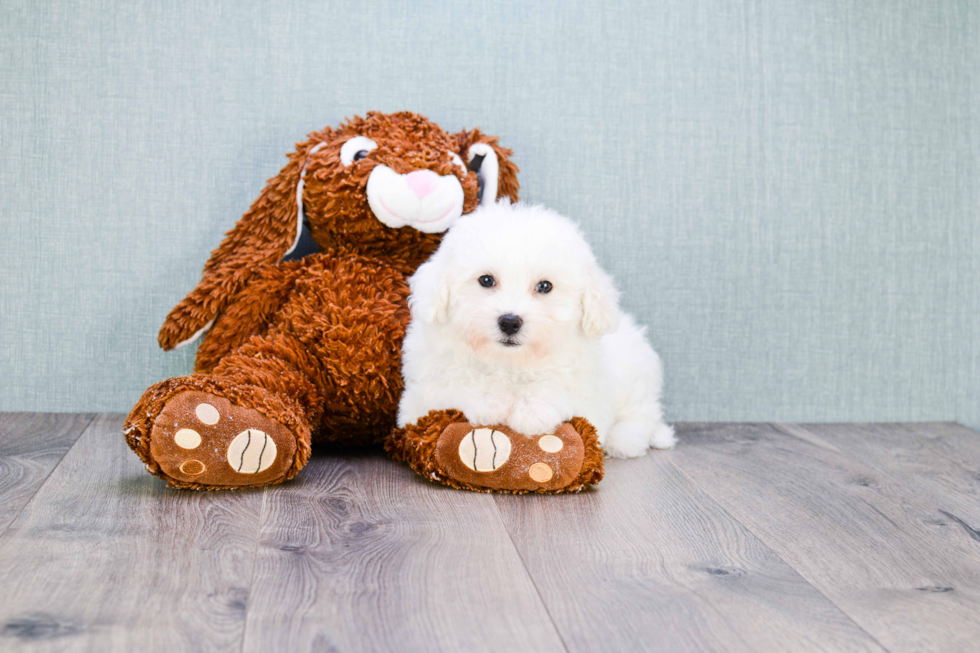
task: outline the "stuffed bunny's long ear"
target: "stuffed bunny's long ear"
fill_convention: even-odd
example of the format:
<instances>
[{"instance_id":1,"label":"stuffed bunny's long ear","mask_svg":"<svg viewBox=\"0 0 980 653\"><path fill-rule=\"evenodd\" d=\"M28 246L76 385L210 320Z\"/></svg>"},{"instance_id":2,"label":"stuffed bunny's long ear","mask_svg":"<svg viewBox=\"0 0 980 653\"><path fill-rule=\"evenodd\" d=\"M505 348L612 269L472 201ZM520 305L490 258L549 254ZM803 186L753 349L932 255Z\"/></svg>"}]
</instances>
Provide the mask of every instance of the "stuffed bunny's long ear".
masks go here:
<instances>
[{"instance_id":1,"label":"stuffed bunny's long ear","mask_svg":"<svg viewBox=\"0 0 980 653\"><path fill-rule=\"evenodd\" d=\"M468 132L464 131L455 135L460 148L460 154L467 162L468 168L476 173L480 184L480 205L491 204L506 197L514 204L518 201L519 184L517 179L518 167L510 161L512 150L500 146L498 137L482 134L478 128Z\"/></svg>"},{"instance_id":2,"label":"stuffed bunny's long ear","mask_svg":"<svg viewBox=\"0 0 980 653\"><path fill-rule=\"evenodd\" d=\"M256 268L263 264L275 263L295 247L302 229L302 176L311 157L324 145L324 133L317 133L299 145L278 175L270 180L258 198L214 251L205 266L202 278L194 290L170 312L157 337L162 349L169 350L189 344L204 334L230 299L240 290Z\"/></svg>"}]
</instances>

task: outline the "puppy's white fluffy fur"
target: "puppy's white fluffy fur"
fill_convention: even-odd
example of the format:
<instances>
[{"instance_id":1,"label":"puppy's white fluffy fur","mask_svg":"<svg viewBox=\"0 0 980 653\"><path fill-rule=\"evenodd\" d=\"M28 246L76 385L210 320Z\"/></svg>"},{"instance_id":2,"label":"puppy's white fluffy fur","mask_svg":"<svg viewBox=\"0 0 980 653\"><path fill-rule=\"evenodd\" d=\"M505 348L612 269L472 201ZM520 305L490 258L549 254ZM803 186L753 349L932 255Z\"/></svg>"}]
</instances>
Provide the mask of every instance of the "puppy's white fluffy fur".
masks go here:
<instances>
[{"instance_id":1,"label":"puppy's white fluffy fur","mask_svg":"<svg viewBox=\"0 0 980 653\"><path fill-rule=\"evenodd\" d=\"M575 223L543 207L500 203L483 208L458 220L445 236L438 251L410 278L412 319L403 346L403 374L405 385L397 420L401 427L436 409L459 408L473 425L504 424L525 435L548 433L574 416L583 416L594 425L607 454L618 457L642 456L649 447L668 448L675 444L674 430L664 422L660 401L662 385L662 362L632 318L618 310L618 294L611 279L598 265L593 254ZM509 337L501 329L497 320L508 313L522 319L521 330ZM485 275L493 276L494 286L485 288L478 280ZM551 292L539 292L539 282L551 282Z\"/></svg>"}]
</instances>

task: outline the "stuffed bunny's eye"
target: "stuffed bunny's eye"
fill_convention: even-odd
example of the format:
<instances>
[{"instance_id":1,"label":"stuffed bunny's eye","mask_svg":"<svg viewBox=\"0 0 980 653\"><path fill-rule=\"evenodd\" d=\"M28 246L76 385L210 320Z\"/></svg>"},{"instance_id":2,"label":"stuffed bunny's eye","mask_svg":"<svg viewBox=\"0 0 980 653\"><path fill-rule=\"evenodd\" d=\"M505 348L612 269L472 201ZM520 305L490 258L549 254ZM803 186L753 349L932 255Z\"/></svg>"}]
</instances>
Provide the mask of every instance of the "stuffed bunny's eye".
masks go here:
<instances>
[{"instance_id":1,"label":"stuffed bunny's eye","mask_svg":"<svg viewBox=\"0 0 980 653\"><path fill-rule=\"evenodd\" d=\"M340 154L341 162L345 167L366 157L369 152L377 148L377 144L372 140L362 136L355 136L344 143L341 149Z\"/></svg>"}]
</instances>

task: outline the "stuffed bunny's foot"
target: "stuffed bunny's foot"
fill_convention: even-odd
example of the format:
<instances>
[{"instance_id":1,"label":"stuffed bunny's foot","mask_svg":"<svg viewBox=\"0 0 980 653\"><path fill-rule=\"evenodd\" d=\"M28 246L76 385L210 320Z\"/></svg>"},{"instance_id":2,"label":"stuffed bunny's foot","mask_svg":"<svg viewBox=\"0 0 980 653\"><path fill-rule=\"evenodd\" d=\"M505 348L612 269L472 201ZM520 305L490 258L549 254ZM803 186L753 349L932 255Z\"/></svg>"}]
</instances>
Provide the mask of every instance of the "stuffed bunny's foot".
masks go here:
<instances>
[{"instance_id":1,"label":"stuffed bunny's foot","mask_svg":"<svg viewBox=\"0 0 980 653\"><path fill-rule=\"evenodd\" d=\"M155 402L158 412L134 409L127 421L127 439L143 460L150 472L167 480L171 486L199 490L226 489L274 484L294 476L309 457L309 444L280 422L258 411L214 393L193 388L182 388Z\"/></svg>"},{"instance_id":2,"label":"stuffed bunny's foot","mask_svg":"<svg viewBox=\"0 0 980 653\"><path fill-rule=\"evenodd\" d=\"M189 391L180 394L169 401L155 422L150 447L151 455L166 475L175 481L216 486L240 486L265 485L284 476L290 467L296 451L296 440L284 426L254 410L231 404L227 399L202 392Z\"/></svg>"},{"instance_id":3,"label":"stuffed bunny's foot","mask_svg":"<svg viewBox=\"0 0 980 653\"><path fill-rule=\"evenodd\" d=\"M407 461L421 476L455 487L480 491L556 493L576 492L601 480L603 472L602 452L591 424L582 418L563 423L550 432L528 437L503 426L474 426L456 411L433 411L416 423L397 430L387 444L388 449L396 458Z\"/></svg>"}]
</instances>

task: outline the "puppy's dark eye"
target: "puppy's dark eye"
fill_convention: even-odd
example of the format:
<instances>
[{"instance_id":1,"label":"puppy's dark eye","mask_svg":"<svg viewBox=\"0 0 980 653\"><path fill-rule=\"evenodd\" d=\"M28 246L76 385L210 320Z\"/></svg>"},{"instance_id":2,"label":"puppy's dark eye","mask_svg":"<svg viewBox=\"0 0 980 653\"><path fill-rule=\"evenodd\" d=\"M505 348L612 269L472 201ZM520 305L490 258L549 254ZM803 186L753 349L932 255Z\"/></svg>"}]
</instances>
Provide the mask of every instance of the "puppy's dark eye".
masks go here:
<instances>
[{"instance_id":1,"label":"puppy's dark eye","mask_svg":"<svg viewBox=\"0 0 980 653\"><path fill-rule=\"evenodd\" d=\"M540 293L545 294L549 293L553 288L552 282L545 280L541 280L537 285L535 290Z\"/></svg>"},{"instance_id":2,"label":"puppy's dark eye","mask_svg":"<svg viewBox=\"0 0 980 653\"><path fill-rule=\"evenodd\" d=\"M366 150L361 150L357 152L356 152L353 157L353 161L358 161L364 158L368 155L368 151Z\"/></svg>"},{"instance_id":3,"label":"puppy's dark eye","mask_svg":"<svg viewBox=\"0 0 980 653\"><path fill-rule=\"evenodd\" d=\"M488 288L495 286L495 280L493 276L489 275L482 275L477 279L481 286Z\"/></svg>"}]
</instances>

